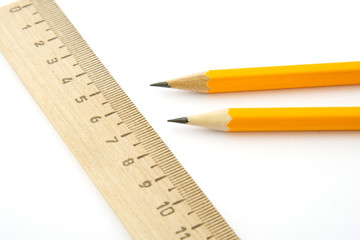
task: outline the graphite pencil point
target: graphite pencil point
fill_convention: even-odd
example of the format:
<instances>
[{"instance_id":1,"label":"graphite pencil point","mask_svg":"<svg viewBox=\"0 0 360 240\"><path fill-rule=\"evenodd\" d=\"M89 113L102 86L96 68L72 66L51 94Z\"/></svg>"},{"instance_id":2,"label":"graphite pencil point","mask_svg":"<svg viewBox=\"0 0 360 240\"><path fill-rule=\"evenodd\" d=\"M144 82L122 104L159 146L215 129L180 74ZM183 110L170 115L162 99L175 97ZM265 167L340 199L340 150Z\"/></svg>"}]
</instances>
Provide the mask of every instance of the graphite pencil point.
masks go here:
<instances>
[{"instance_id":1,"label":"graphite pencil point","mask_svg":"<svg viewBox=\"0 0 360 240\"><path fill-rule=\"evenodd\" d=\"M164 81L165 82L160 82L151 84L150 86L161 87L171 88L170 87L168 83Z\"/></svg>"},{"instance_id":2,"label":"graphite pencil point","mask_svg":"<svg viewBox=\"0 0 360 240\"><path fill-rule=\"evenodd\" d=\"M173 122L178 123L185 124L189 122L187 117L180 117L182 118L171 119L167 121L169 122Z\"/></svg>"}]
</instances>

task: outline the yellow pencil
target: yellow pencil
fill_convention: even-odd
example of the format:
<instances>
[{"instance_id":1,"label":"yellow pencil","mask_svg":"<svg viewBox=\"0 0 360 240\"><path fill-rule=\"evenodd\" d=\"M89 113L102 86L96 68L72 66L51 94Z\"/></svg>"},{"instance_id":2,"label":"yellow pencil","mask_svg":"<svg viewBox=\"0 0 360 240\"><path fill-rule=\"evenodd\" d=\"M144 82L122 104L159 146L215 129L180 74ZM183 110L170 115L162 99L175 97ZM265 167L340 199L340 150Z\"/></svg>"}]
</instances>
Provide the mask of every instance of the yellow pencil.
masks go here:
<instances>
[{"instance_id":1,"label":"yellow pencil","mask_svg":"<svg viewBox=\"0 0 360 240\"><path fill-rule=\"evenodd\" d=\"M249 68L221 70L212 70L172 80L168 81L151 84L151 86L167 87L209 93L244 91L279 89L295 88L314 87L360 84L360 62L346 62L342 63L337 63L315 64L287 66L271 67Z\"/></svg>"},{"instance_id":2,"label":"yellow pencil","mask_svg":"<svg viewBox=\"0 0 360 240\"><path fill-rule=\"evenodd\" d=\"M173 122L209 128L224 131L234 132L239 131L243 132L264 131L333 131L356 130L360 130L360 107L315 107L311 108L233 108L222 110L186 117L179 118L168 120L169 122Z\"/></svg>"}]
</instances>

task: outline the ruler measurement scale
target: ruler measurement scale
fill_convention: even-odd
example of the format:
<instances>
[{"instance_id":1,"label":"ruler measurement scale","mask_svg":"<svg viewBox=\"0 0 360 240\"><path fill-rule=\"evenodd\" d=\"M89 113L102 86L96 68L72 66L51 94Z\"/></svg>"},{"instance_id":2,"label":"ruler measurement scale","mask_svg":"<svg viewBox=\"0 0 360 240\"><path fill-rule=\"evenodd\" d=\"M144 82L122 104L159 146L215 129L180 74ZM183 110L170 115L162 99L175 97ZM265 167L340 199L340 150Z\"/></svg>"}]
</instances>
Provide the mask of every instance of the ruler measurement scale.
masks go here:
<instances>
[{"instance_id":1,"label":"ruler measurement scale","mask_svg":"<svg viewBox=\"0 0 360 240\"><path fill-rule=\"evenodd\" d=\"M216 210L129 99L58 7L53 0L35 0L31 1L20 1L0 9L0 47L3 52L27 87L100 191L130 232L134 239L239 239Z\"/></svg>"}]
</instances>

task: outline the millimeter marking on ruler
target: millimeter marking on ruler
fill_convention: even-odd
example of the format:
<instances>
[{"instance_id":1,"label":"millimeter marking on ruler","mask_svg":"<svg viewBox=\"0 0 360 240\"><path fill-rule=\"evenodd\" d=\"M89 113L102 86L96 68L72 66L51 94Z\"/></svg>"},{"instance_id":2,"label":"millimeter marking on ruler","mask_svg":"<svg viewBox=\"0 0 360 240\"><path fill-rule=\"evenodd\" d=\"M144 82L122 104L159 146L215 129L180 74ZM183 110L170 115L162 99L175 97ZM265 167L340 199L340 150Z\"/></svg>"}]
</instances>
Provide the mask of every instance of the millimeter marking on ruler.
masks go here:
<instances>
[{"instance_id":1,"label":"millimeter marking on ruler","mask_svg":"<svg viewBox=\"0 0 360 240\"><path fill-rule=\"evenodd\" d=\"M239 239L192 179L112 77L53 0L23 0L4 7L0 9L0 48L31 93L105 198L130 232L134 239L161 240L179 239L228 240Z\"/></svg>"}]
</instances>

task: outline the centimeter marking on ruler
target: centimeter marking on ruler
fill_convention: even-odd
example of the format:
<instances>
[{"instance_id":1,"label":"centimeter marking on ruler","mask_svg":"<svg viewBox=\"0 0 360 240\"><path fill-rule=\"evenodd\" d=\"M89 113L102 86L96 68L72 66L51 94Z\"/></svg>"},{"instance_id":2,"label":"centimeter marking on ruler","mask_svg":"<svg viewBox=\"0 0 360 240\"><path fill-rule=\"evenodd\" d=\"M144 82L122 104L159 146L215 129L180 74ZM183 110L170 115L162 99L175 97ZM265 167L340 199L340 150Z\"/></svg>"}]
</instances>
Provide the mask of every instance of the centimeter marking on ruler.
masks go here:
<instances>
[{"instance_id":1,"label":"centimeter marking on ruler","mask_svg":"<svg viewBox=\"0 0 360 240\"><path fill-rule=\"evenodd\" d=\"M239 239L149 124L113 78L53 0L23 0L0 9L0 48L34 97L100 191L135 239L154 239L158 240L181 239L228 240Z\"/></svg>"}]
</instances>

